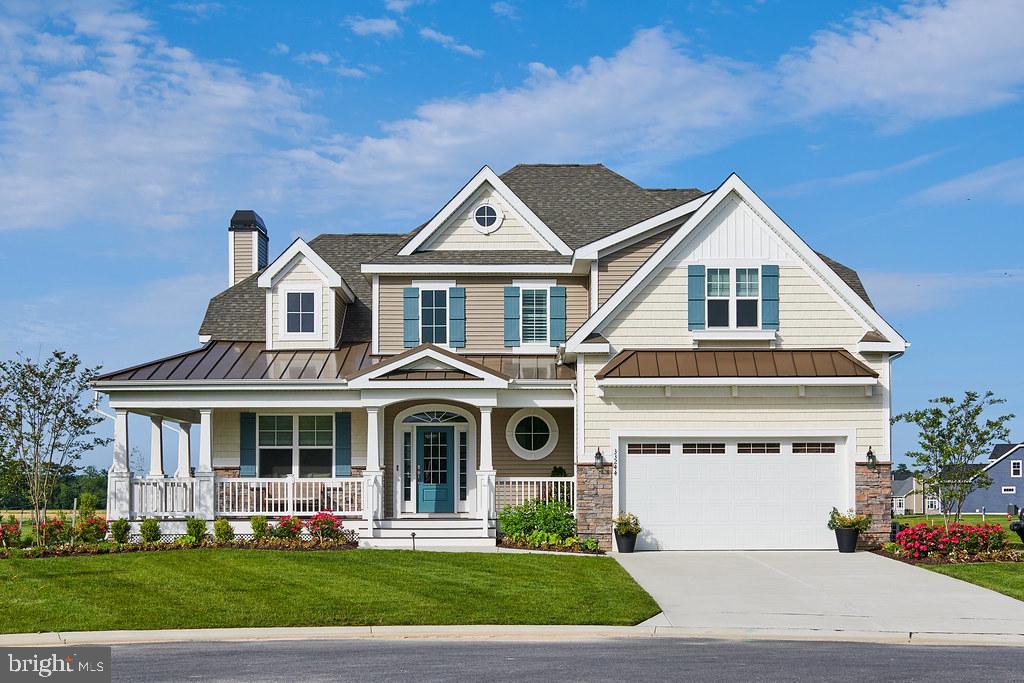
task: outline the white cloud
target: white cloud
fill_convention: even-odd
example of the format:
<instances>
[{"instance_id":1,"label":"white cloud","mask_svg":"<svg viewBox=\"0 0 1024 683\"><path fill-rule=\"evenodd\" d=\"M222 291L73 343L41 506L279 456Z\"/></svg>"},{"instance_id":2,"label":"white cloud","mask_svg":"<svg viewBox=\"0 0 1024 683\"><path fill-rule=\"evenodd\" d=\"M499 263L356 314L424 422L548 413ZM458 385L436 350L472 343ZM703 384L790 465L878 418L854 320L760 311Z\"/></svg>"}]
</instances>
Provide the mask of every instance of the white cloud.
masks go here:
<instances>
[{"instance_id":1,"label":"white cloud","mask_svg":"<svg viewBox=\"0 0 1024 683\"><path fill-rule=\"evenodd\" d=\"M419 0L387 0L385 5L388 10L401 14L405 12L410 7L418 3Z\"/></svg>"},{"instance_id":2,"label":"white cloud","mask_svg":"<svg viewBox=\"0 0 1024 683\"><path fill-rule=\"evenodd\" d=\"M365 18L357 16L347 18L348 25L355 34L365 36L370 35L386 37L391 37L400 33L401 29L395 20L389 17L371 18Z\"/></svg>"},{"instance_id":3,"label":"white cloud","mask_svg":"<svg viewBox=\"0 0 1024 683\"><path fill-rule=\"evenodd\" d=\"M270 51L274 54L279 55L287 55L290 51L290 47L285 43L281 42L277 42Z\"/></svg>"},{"instance_id":4,"label":"white cloud","mask_svg":"<svg viewBox=\"0 0 1024 683\"><path fill-rule=\"evenodd\" d=\"M329 64L331 60L330 56L322 52L308 52L296 55L295 60L300 63L316 63L325 66Z\"/></svg>"},{"instance_id":5,"label":"white cloud","mask_svg":"<svg viewBox=\"0 0 1024 683\"><path fill-rule=\"evenodd\" d=\"M801 114L810 115L833 111L859 111L882 121L885 128L896 129L918 120L934 119L983 110L1018 99L1024 82L1024 41L1021 29L1024 24L1024 4L1018 0L951 0L947 2L908 2L895 11L881 10L856 16L840 27L816 33L809 48L790 53L779 61L781 82Z\"/></svg>"},{"instance_id":6,"label":"white cloud","mask_svg":"<svg viewBox=\"0 0 1024 683\"><path fill-rule=\"evenodd\" d=\"M1024 157L1018 157L1004 162L989 166L933 186L919 193L917 198L933 202L949 202L981 199L1009 203L1024 203Z\"/></svg>"},{"instance_id":7,"label":"white cloud","mask_svg":"<svg viewBox=\"0 0 1024 683\"><path fill-rule=\"evenodd\" d=\"M861 277L877 308L887 314L914 314L942 309L957 305L972 293L993 288L1024 287L1024 269L1003 269L990 271L960 273L860 272Z\"/></svg>"},{"instance_id":8,"label":"white cloud","mask_svg":"<svg viewBox=\"0 0 1024 683\"><path fill-rule=\"evenodd\" d=\"M510 2L500 0L491 4L491 9L494 14L513 20L518 19L518 11L515 5Z\"/></svg>"},{"instance_id":9,"label":"white cloud","mask_svg":"<svg viewBox=\"0 0 1024 683\"><path fill-rule=\"evenodd\" d=\"M483 51L457 41L453 36L445 34L428 27L420 29L420 36L430 41L437 43L450 50L473 57L481 57L484 53Z\"/></svg>"},{"instance_id":10,"label":"white cloud","mask_svg":"<svg viewBox=\"0 0 1024 683\"><path fill-rule=\"evenodd\" d=\"M884 178L902 173L922 165L941 155L942 151L919 155L907 160L880 168L866 169L836 176L821 178L815 178L797 183L772 191L774 196L802 196L821 189L844 187L875 182Z\"/></svg>"}]
</instances>

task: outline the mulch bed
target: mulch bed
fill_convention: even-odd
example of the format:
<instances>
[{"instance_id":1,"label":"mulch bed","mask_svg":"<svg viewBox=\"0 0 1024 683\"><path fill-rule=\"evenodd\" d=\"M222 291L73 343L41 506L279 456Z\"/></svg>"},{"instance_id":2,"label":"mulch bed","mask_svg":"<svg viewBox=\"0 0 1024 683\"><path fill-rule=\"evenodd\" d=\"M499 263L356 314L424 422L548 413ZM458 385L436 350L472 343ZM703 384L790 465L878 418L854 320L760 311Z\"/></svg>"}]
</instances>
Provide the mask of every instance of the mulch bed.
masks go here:
<instances>
[{"instance_id":1,"label":"mulch bed","mask_svg":"<svg viewBox=\"0 0 1024 683\"><path fill-rule=\"evenodd\" d=\"M550 547L533 547L524 543L515 543L506 539L502 539L497 542L497 546L501 548L550 552L580 555L605 555L604 551L599 549L591 551L580 548Z\"/></svg>"},{"instance_id":2,"label":"mulch bed","mask_svg":"<svg viewBox=\"0 0 1024 683\"><path fill-rule=\"evenodd\" d=\"M31 559L49 557L61 557L183 550L202 548L295 551L327 551L350 550L358 548L358 544L347 540L318 542L314 540L302 540L292 541L281 539L265 539L260 541L247 540L225 543L207 542L197 545L184 545L172 542L148 543L136 543L68 546L68 545L35 546L19 549L0 548L0 559Z\"/></svg>"},{"instance_id":3,"label":"mulch bed","mask_svg":"<svg viewBox=\"0 0 1024 683\"><path fill-rule=\"evenodd\" d=\"M948 557L940 556L927 556L923 558L911 558L890 553L882 549L876 549L869 551L881 556L908 564L913 565L932 565L971 564L979 564L999 562L1024 562L1024 553L1017 553L1016 558L1006 557L1002 557L997 559L985 558L951 561Z\"/></svg>"}]
</instances>

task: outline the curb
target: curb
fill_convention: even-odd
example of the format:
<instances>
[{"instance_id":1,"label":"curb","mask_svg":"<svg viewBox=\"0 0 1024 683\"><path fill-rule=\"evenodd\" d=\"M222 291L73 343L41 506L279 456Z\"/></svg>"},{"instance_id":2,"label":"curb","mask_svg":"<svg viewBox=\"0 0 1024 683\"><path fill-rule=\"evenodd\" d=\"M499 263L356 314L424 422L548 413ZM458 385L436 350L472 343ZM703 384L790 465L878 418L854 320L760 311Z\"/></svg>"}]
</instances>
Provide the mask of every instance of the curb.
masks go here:
<instances>
[{"instance_id":1,"label":"curb","mask_svg":"<svg viewBox=\"0 0 1024 683\"><path fill-rule=\"evenodd\" d=\"M285 640L476 640L567 641L652 638L702 639L748 641L752 640L850 642L895 645L988 646L1024 647L1024 633L970 633L789 629L712 629L659 626L518 626L474 625L470 626L396 626L197 629L75 632L0 635L0 647L151 644L185 642L233 642Z\"/></svg>"}]
</instances>

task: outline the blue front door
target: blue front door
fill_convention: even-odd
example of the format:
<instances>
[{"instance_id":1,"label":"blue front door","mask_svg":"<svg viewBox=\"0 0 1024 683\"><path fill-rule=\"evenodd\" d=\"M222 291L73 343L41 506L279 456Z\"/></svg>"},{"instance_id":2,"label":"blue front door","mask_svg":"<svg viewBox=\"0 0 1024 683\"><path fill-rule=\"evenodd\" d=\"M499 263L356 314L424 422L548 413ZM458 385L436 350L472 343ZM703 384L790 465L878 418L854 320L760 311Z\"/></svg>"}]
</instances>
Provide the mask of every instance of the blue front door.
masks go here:
<instances>
[{"instance_id":1,"label":"blue front door","mask_svg":"<svg viewBox=\"0 0 1024 683\"><path fill-rule=\"evenodd\" d=\"M453 464L454 427L417 427L417 512L455 512Z\"/></svg>"}]
</instances>

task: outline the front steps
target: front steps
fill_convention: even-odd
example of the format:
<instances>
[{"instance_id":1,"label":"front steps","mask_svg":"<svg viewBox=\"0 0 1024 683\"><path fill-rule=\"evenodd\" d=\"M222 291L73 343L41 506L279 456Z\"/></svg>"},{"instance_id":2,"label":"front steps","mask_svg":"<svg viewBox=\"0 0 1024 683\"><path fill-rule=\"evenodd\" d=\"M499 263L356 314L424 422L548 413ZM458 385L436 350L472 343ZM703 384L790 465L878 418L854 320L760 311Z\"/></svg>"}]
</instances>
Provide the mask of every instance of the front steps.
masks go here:
<instances>
[{"instance_id":1,"label":"front steps","mask_svg":"<svg viewBox=\"0 0 1024 683\"><path fill-rule=\"evenodd\" d=\"M482 520L452 517L450 518L411 518L378 520L375 525L376 535L370 535L364 521L360 527L360 547L373 548L413 549L413 540L411 534L415 533L415 548L440 547L495 547L495 527L490 524L486 537L483 533Z\"/></svg>"}]
</instances>

